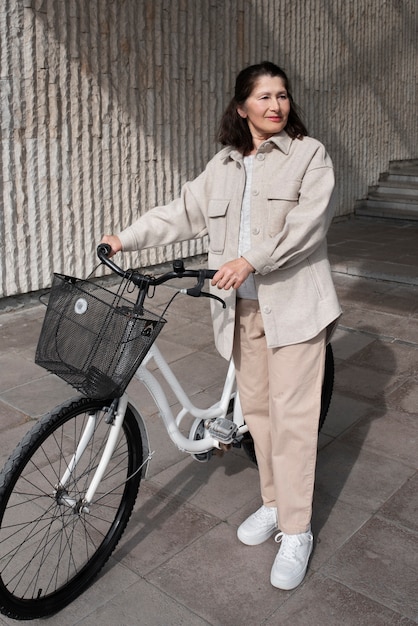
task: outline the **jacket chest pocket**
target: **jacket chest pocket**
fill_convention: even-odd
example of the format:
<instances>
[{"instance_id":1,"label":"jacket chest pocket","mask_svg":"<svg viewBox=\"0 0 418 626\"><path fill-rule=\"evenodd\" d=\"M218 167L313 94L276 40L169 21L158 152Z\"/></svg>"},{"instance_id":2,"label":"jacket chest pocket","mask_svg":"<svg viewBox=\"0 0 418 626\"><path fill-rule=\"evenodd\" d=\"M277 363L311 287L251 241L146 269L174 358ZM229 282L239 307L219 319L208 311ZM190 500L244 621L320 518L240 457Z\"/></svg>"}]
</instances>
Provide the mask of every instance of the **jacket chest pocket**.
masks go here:
<instances>
[{"instance_id":1,"label":"jacket chest pocket","mask_svg":"<svg viewBox=\"0 0 418 626\"><path fill-rule=\"evenodd\" d=\"M209 244L209 248L212 253L221 254L224 252L226 236L226 231L227 211L230 201L228 200L210 200L208 207L208 224Z\"/></svg>"},{"instance_id":2,"label":"jacket chest pocket","mask_svg":"<svg viewBox=\"0 0 418 626\"><path fill-rule=\"evenodd\" d=\"M296 206L298 202L301 183L299 180L291 180L284 183L272 183L269 188L267 197L268 201L268 234L273 237L283 229L286 217L290 210Z\"/></svg>"}]
</instances>

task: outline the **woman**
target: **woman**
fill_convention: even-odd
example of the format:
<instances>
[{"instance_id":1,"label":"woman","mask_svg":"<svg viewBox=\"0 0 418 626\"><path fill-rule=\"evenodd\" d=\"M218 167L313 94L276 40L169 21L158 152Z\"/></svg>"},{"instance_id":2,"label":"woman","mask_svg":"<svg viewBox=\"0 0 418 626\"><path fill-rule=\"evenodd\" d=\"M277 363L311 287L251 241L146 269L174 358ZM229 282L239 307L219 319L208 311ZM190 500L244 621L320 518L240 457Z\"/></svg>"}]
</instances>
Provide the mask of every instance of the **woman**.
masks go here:
<instances>
[{"instance_id":1,"label":"woman","mask_svg":"<svg viewBox=\"0 0 418 626\"><path fill-rule=\"evenodd\" d=\"M209 235L208 267L219 268L212 281L212 291L221 289L228 306L225 310L211 305L216 347L227 360L233 355L243 412L254 441L260 477L262 506L239 526L238 539L248 545L259 545L280 529L276 537L280 547L271 570L271 585L283 589L292 589L301 583L305 575L313 544L311 521L318 430L326 344L340 314L340 309L332 281L326 246L326 233L332 217L331 200L334 184L333 165L322 144L309 137L291 96L287 76L279 67L267 61L242 70L236 79L235 94L222 117L218 139L225 147L213 157L202 174L182 188L181 197L165 206L154 208L118 235L105 236L102 241L111 245L112 253L162 245Z\"/></svg>"}]
</instances>

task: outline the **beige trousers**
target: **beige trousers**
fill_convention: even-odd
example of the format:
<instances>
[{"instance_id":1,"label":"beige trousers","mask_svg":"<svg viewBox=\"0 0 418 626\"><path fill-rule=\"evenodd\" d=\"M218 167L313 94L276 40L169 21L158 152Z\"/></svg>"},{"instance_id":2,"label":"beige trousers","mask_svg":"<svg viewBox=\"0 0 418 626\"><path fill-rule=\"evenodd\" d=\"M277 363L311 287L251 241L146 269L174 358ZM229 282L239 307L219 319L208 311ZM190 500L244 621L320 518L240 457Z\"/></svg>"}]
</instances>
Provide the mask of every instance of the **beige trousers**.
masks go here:
<instances>
[{"instance_id":1,"label":"beige trousers","mask_svg":"<svg viewBox=\"0 0 418 626\"><path fill-rule=\"evenodd\" d=\"M257 301L237 299L236 324L233 355L236 367L237 381L244 416L254 441L259 472L262 501L265 506L277 506L279 527L285 534L295 534L307 531L311 520L322 384L324 376L326 329L313 339L303 343L272 349L267 348L262 318Z\"/></svg>"}]
</instances>

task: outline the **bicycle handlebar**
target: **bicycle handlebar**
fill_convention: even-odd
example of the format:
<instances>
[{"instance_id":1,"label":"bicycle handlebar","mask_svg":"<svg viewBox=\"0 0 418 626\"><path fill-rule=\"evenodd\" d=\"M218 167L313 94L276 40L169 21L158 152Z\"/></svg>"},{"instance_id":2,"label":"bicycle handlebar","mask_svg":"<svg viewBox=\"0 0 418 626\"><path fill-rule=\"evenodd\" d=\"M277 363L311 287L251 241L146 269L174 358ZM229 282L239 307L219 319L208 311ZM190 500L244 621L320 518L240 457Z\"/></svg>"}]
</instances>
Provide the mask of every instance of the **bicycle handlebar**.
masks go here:
<instances>
[{"instance_id":1,"label":"bicycle handlebar","mask_svg":"<svg viewBox=\"0 0 418 626\"><path fill-rule=\"evenodd\" d=\"M150 286L157 286L176 278L197 278L197 283L192 287L182 292L194 297L200 297L200 296L212 298L221 302L224 308L226 307L225 302L220 298L212 294L202 291L205 279L212 279L217 270L203 269L194 270L185 268L183 261L180 259L173 261L173 270L157 277L142 274L138 271L132 269L124 270L108 257L111 247L107 244L100 244L97 248L97 254L101 262L118 275L129 280L136 285L145 296Z\"/></svg>"}]
</instances>

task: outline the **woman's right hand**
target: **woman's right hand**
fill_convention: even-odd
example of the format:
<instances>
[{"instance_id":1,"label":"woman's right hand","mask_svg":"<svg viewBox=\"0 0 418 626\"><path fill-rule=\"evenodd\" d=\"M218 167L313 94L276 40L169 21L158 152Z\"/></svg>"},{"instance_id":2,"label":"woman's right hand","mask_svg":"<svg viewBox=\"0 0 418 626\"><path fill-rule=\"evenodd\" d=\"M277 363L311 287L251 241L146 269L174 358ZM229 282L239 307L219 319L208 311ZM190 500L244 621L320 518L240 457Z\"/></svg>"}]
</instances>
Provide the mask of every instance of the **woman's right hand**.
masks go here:
<instances>
[{"instance_id":1,"label":"woman's right hand","mask_svg":"<svg viewBox=\"0 0 418 626\"><path fill-rule=\"evenodd\" d=\"M216 285L219 289L224 289L228 290L232 288L237 289L241 286L248 276L255 271L254 267L243 257L241 257L230 261L221 266L210 283L214 286Z\"/></svg>"},{"instance_id":2,"label":"woman's right hand","mask_svg":"<svg viewBox=\"0 0 418 626\"><path fill-rule=\"evenodd\" d=\"M116 254L118 252L122 250L122 245L120 239L115 235L104 235L102 238L101 243L103 244L107 244L111 247L111 251L108 256L110 258Z\"/></svg>"}]
</instances>

